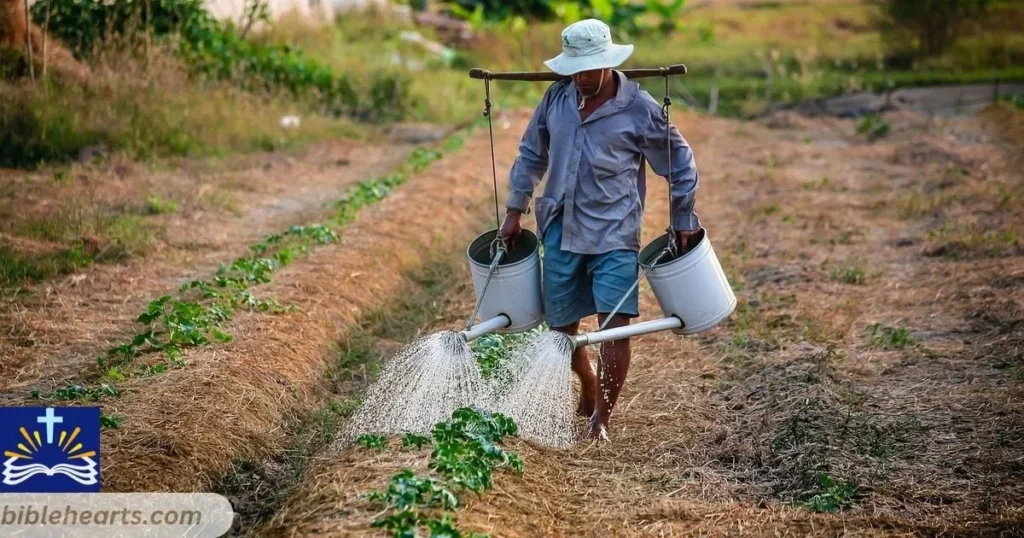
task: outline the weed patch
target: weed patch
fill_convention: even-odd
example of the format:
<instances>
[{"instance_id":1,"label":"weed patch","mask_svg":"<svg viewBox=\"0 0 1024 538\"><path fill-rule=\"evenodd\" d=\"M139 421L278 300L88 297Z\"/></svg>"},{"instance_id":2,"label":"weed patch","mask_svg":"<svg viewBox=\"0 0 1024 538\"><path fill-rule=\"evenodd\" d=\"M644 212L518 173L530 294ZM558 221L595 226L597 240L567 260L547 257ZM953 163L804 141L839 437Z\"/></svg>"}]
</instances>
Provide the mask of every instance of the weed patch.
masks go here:
<instances>
[{"instance_id":1,"label":"weed patch","mask_svg":"<svg viewBox=\"0 0 1024 538\"><path fill-rule=\"evenodd\" d=\"M71 273L88 266L93 262L92 258L86 254L81 243L77 243L70 247L61 249L55 252L39 254L25 254L14 251L4 246L0 246L0 288L10 288L26 282L45 280Z\"/></svg>"},{"instance_id":2,"label":"weed patch","mask_svg":"<svg viewBox=\"0 0 1024 538\"><path fill-rule=\"evenodd\" d=\"M177 203L172 200L166 200L157 195L153 195L146 198L145 211L149 214L157 215L160 214L169 214L177 212L178 208Z\"/></svg>"},{"instance_id":3,"label":"weed patch","mask_svg":"<svg viewBox=\"0 0 1024 538\"><path fill-rule=\"evenodd\" d=\"M891 126L888 120L879 114L867 114L858 121L856 129L857 134L861 135L872 141L880 139L886 136L891 131Z\"/></svg>"},{"instance_id":4,"label":"weed patch","mask_svg":"<svg viewBox=\"0 0 1024 538\"><path fill-rule=\"evenodd\" d=\"M853 264L844 265L832 268L830 275L832 280L846 284L855 285L861 285L866 283L867 279L867 271L862 266Z\"/></svg>"},{"instance_id":5,"label":"weed patch","mask_svg":"<svg viewBox=\"0 0 1024 538\"><path fill-rule=\"evenodd\" d=\"M909 330L904 327L893 327L876 323L868 326L865 331L869 337L872 345L878 347L889 349L900 349L913 344L914 342Z\"/></svg>"}]
</instances>

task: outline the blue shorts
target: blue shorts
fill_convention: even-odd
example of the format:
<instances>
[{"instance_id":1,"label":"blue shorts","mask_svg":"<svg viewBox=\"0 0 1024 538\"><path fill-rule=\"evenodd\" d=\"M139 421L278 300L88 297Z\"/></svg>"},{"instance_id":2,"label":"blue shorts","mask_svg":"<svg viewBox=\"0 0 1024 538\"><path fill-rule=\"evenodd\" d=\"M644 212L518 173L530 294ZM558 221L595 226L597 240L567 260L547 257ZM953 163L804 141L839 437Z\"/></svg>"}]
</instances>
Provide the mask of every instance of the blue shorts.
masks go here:
<instances>
[{"instance_id":1,"label":"blue shorts","mask_svg":"<svg viewBox=\"0 0 1024 538\"><path fill-rule=\"evenodd\" d=\"M552 221L544 232L543 281L543 298L546 323L552 327L565 327L596 313L610 313L638 278L638 253L630 250L616 250L596 255L587 255L568 252L561 249L562 229L562 218L558 217ZM638 317L638 289L634 288L617 313L630 317Z\"/></svg>"}]
</instances>

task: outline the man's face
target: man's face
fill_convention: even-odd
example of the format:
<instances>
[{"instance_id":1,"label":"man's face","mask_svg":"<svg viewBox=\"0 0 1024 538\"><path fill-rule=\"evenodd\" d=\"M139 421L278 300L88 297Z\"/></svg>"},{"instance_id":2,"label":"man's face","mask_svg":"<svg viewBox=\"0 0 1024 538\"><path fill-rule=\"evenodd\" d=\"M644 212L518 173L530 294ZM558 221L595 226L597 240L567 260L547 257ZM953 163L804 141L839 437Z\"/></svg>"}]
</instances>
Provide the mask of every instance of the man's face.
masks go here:
<instances>
[{"instance_id":1,"label":"man's face","mask_svg":"<svg viewBox=\"0 0 1024 538\"><path fill-rule=\"evenodd\" d=\"M575 83L582 93L587 96L595 94L601 86L602 78L606 76L607 69L596 69L577 73L572 76Z\"/></svg>"}]
</instances>

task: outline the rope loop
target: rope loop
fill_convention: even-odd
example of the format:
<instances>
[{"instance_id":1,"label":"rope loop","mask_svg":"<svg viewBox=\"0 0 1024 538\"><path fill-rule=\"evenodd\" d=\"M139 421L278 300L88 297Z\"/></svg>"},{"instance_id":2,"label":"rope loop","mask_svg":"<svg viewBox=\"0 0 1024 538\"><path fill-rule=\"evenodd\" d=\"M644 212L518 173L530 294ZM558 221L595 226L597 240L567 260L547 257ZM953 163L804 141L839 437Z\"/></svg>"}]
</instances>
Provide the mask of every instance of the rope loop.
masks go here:
<instances>
[{"instance_id":1,"label":"rope loop","mask_svg":"<svg viewBox=\"0 0 1024 538\"><path fill-rule=\"evenodd\" d=\"M672 181L673 168L672 163L672 126L669 108L672 104L672 100L670 95L669 72L667 68L661 68L661 72L663 76L665 90L662 109L664 118L666 125L666 144L669 188L668 193L668 204L669 218L668 233L669 235L667 248L675 258L679 247L676 243L676 235L673 222L673 210L674 206L672 192L673 188Z\"/></svg>"}]
</instances>

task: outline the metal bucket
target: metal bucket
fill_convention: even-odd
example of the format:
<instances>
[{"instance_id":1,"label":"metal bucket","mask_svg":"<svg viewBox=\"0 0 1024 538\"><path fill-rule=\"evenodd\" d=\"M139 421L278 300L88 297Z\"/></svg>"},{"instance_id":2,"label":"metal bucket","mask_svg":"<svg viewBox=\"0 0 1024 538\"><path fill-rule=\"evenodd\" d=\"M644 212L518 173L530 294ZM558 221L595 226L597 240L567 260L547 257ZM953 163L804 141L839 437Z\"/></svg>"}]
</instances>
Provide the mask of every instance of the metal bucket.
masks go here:
<instances>
[{"instance_id":1,"label":"metal bucket","mask_svg":"<svg viewBox=\"0 0 1024 538\"><path fill-rule=\"evenodd\" d=\"M736 307L736 298L710 243L705 229L700 229L701 237L697 247L673 259L667 253L659 260L655 259L663 252L669 240L668 234L660 236L645 247L639 255L640 264L647 269L646 276L665 316L676 316L683 321L683 328L672 331L678 334L695 334L712 328L730 315Z\"/></svg>"},{"instance_id":2,"label":"metal bucket","mask_svg":"<svg viewBox=\"0 0 1024 538\"><path fill-rule=\"evenodd\" d=\"M509 326L496 332L505 333L523 332L537 326L543 322L543 311L539 246L539 240L534 232L524 229L514 249L510 247L504 258L499 264L487 288L478 313L479 320L488 320L500 315L506 315L511 322ZM498 230L491 230L479 236L469 245L467 252L476 298L479 303L488 276L492 259L490 249Z\"/></svg>"}]
</instances>

